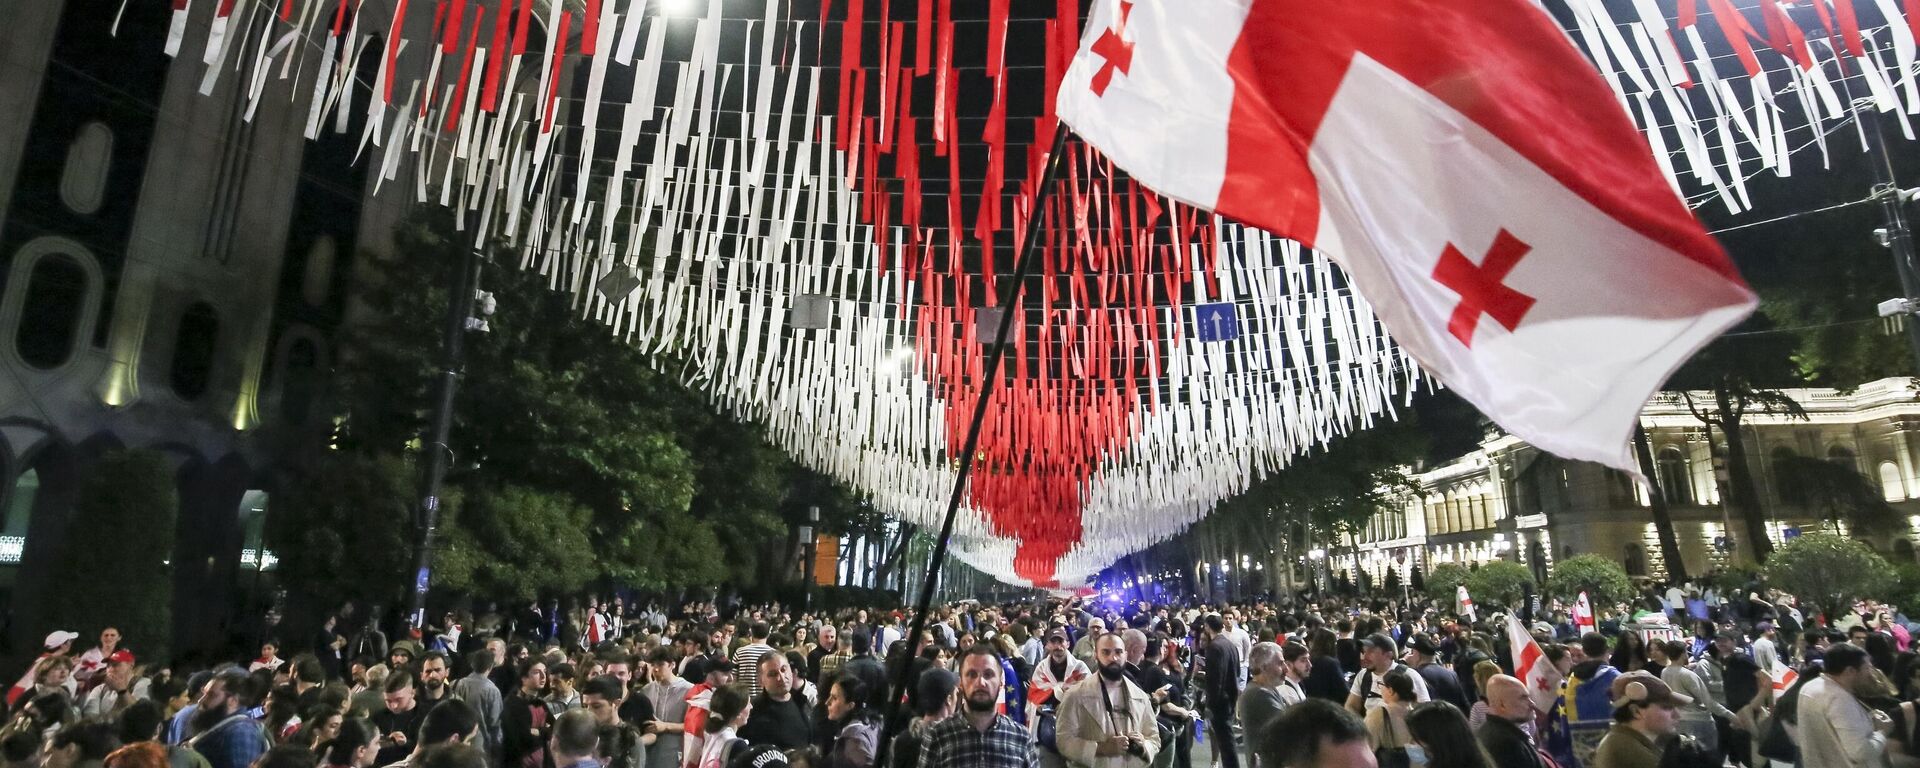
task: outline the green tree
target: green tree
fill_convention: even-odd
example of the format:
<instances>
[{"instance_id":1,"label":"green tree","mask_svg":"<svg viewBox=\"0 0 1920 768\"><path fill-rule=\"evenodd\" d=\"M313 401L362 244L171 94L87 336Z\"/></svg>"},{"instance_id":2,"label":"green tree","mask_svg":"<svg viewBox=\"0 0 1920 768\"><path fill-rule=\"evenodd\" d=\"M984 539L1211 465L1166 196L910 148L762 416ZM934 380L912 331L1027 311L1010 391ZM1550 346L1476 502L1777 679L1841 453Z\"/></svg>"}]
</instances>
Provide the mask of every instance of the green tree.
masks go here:
<instances>
[{"instance_id":1,"label":"green tree","mask_svg":"<svg viewBox=\"0 0 1920 768\"><path fill-rule=\"evenodd\" d=\"M1805 533L1785 542L1767 563L1765 573L1770 584L1818 607L1829 616L1838 616L1858 598L1880 594L1893 570L1887 561L1863 543L1828 533Z\"/></svg>"},{"instance_id":2,"label":"green tree","mask_svg":"<svg viewBox=\"0 0 1920 768\"><path fill-rule=\"evenodd\" d=\"M1471 571L1465 581L1472 598L1478 603L1496 603L1510 607L1518 605L1534 582L1531 571L1525 565L1502 559L1494 559Z\"/></svg>"},{"instance_id":3,"label":"green tree","mask_svg":"<svg viewBox=\"0 0 1920 768\"><path fill-rule=\"evenodd\" d=\"M416 492L416 477L410 464L398 456L373 456L343 451L320 453L287 476L264 525L264 540L280 559L278 567L281 582L311 598L310 605L335 605L345 600L389 603L407 583L411 565L413 517L409 502Z\"/></svg>"},{"instance_id":4,"label":"green tree","mask_svg":"<svg viewBox=\"0 0 1920 768\"><path fill-rule=\"evenodd\" d=\"M1352 540L1376 514L1400 505L1404 494L1418 490L1409 467L1428 450L1425 435L1411 421L1395 421L1334 439L1323 447L1293 459L1279 471L1255 480L1245 492L1225 501L1185 536L1194 555L1184 562L1238 562L1241 555L1257 556L1267 564L1268 572L1281 575L1281 588L1290 590L1293 559L1313 546L1328 547Z\"/></svg>"},{"instance_id":5,"label":"green tree","mask_svg":"<svg viewBox=\"0 0 1920 768\"><path fill-rule=\"evenodd\" d=\"M1793 338L1779 332L1764 314L1756 313L1727 336L1713 342L1692 358L1670 379L1665 397L1681 403L1713 433L1714 441L1724 440L1728 506L1743 519L1747 535L1747 544L1755 562L1764 562L1774 548L1766 534L1767 523L1749 458L1744 420L1751 414L1770 414L1805 419L1805 409L1782 389L1806 383L1792 359ZM1692 390L1705 390L1705 398L1696 397Z\"/></svg>"},{"instance_id":6,"label":"green tree","mask_svg":"<svg viewBox=\"0 0 1920 768\"><path fill-rule=\"evenodd\" d=\"M1584 554L1559 560L1554 565L1546 585L1547 593L1565 600L1575 599L1582 592L1586 592L1597 613L1603 607L1631 600L1634 593L1632 581L1621 564L1597 554Z\"/></svg>"},{"instance_id":7,"label":"green tree","mask_svg":"<svg viewBox=\"0 0 1920 768\"><path fill-rule=\"evenodd\" d=\"M107 626L114 626L146 656L165 659L171 636L172 577L169 563L173 555L178 501L173 474L164 455L152 450L123 450L104 453L90 470L74 502L71 531L51 582L62 585L57 598L49 601L48 620L88 638Z\"/></svg>"},{"instance_id":8,"label":"green tree","mask_svg":"<svg viewBox=\"0 0 1920 768\"><path fill-rule=\"evenodd\" d=\"M548 592L569 592L581 589L596 575L593 546L589 538L591 512L571 497L561 494L509 486L464 498L454 507L458 515L437 555L435 580L444 587L505 599L527 600Z\"/></svg>"},{"instance_id":9,"label":"green tree","mask_svg":"<svg viewBox=\"0 0 1920 768\"><path fill-rule=\"evenodd\" d=\"M1431 573L1424 576L1426 594L1437 603L1450 606L1457 596L1457 587L1467 582L1472 573L1467 567L1456 563L1442 563L1432 567Z\"/></svg>"}]
</instances>

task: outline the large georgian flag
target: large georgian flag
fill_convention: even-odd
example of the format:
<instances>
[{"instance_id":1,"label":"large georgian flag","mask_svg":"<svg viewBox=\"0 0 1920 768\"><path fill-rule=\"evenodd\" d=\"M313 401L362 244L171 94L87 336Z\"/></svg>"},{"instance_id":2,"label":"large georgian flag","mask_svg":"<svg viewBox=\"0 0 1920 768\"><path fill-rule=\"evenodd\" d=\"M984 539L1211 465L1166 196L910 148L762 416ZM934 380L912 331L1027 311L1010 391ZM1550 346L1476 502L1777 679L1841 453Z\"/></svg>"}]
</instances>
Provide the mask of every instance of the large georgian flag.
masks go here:
<instances>
[{"instance_id":1,"label":"large georgian flag","mask_svg":"<svg viewBox=\"0 0 1920 768\"><path fill-rule=\"evenodd\" d=\"M1690 353L1751 312L1756 298L1658 171L1647 146L1602 80L1542 10L1525 0L1096 0L1082 46L1059 89L1058 114L1086 140L1156 191L1318 248L1340 262L1399 343L1428 370L1514 434L1550 452L1637 472L1627 441L1645 400Z\"/></svg>"},{"instance_id":2,"label":"large georgian flag","mask_svg":"<svg viewBox=\"0 0 1920 768\"><path fill-rule=\"evenodd\" d=\"M1558 696L1563 678L1544 654L1538 643L1516 616L1510 614L1507 618L1507 629L1514 674L1523 681L1536 710L1544 712L1549 710Z\"/></svg>"}]
</instances>

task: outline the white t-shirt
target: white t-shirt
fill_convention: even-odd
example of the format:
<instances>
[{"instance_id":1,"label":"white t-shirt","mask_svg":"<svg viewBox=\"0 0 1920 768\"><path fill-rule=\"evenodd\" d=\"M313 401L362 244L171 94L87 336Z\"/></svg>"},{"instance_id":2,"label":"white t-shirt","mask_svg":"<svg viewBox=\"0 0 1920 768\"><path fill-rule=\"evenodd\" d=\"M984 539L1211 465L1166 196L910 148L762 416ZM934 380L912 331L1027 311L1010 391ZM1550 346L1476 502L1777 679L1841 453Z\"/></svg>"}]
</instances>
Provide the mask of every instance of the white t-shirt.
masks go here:
<instances>
[{"instance_id":1,"label":"white t-shirt","mask_svg":"<svg viewBox=\"0 0 1920 768\"><path fill-rule=\"evenodd\" d=\"M1376 674L1364 669L1354 676L1349 695L1362 697L1365 709L1370 710L1386 705L1384 694L1384 674ZM1428 702L1430 697L1425 680L1415 671L1396 661L1389 672L1393 669L1405 670L1412 680L1415 697L1415 702ZM1362 689L1370 681L1370 689Z\"/></svg>"}]
</instances>

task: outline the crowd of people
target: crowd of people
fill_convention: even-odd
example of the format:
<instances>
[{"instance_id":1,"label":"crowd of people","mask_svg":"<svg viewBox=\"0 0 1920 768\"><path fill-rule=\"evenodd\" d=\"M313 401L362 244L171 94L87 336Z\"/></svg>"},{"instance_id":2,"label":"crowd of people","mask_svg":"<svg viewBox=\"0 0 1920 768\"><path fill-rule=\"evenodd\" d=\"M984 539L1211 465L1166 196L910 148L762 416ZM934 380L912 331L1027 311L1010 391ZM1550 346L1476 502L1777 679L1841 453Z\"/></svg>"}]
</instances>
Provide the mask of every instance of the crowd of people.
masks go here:
<instances>
[{"instance_id":1,"label":"crowd of people","mask_svg":"<svg viewBox=\"0 0 1920 768\"><path fill-rule=\"evenodd\" d=\"M916 638L906 610L796 611L782 605L646 607L590 600L569 611L535 603L512 612L454 613L390 642L375 617L345 606L295 649L270 638L250 660L193 669L136 656L139 641L108 627L84 653L76 632L55 631L7 697L10 716L0 735L6 768L763 768L784 765L877 768L1432 766L1451 768L1642 768L1792 765L1810 768L1904 765L1920 752L1920 653L1906 618L1895 607L1863 602L1837 616L1820 616L1758 585L1734 602L1676 585L1592 618L1552 601L1520 616L1421 601L1277 599L1209 606L1075 599L937 606Z\"/></svg>"}]
</instances>

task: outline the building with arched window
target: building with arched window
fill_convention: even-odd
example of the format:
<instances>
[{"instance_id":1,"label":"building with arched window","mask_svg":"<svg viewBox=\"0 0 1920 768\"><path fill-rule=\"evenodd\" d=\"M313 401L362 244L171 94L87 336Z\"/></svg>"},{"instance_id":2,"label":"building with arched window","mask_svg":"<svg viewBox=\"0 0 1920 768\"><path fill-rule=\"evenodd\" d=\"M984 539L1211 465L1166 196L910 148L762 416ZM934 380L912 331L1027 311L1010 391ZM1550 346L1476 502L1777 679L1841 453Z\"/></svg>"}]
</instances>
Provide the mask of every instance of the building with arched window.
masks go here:
<instances>
[{"instance_id":1,"label":"building with arched window","mask_svg":"<svg viewBox=\"0 0 1920 768\"><path fill-rule=\"evenodd\" d=\"M100 452L117 448L156 449L172 459L178 473L179 524L173 557L176 652L225 642L250 595L244 589L273 559L259 545L260 518L269 511L273 477L295 432L331 428L321 404L357 257L389 257L392 227L414 198L403 194L373 195L368 166L384 154L377 148L355 164L360 118L347 133L325 130L306 136L313 77L261 77L258 106L248 103L248 62L227 61L210 76L203 56L219 3L190 3L177 56L166 52L174 4L103 0L38 0L8 5L8 22L0 30L0 237L0 578L0 605L19 653L49 629L40 622L46 566L85 535L68 525L75 490ZM270 27L271 14L235 14L233 39L255 40ZM389 0L344 5L386 29L395 5ZM362 87L340 109L357 118L365 113L371 89ZM398 63L411 76L424 75L428 58L414 55ZM370 83L380 56L367 56L354 76ZM407 17L424 26L433 16L429 3ZM317 38L292 45L321 45L325 24L306 27ZM393 188L412 190L406 168Z\"/></svg>"},{"instance_id":2,"label":"building with arched window","mask_svg":"<svg viewBox=\"0 0 1920 768\"><path fill-rule=\"evenodd\" d=\"M1356 539L1330 551L1337 564L1378 578L1389 568L1411 569L1417 564L1476 563L1502 557L1526 564L1543 577L1557 555L1593 553L1619 559L1633 575L1659 579L1668 571L1651 518L1649 487L1628 475L1596 464L1562 460L1491 427L1478 449L1445 464L1416 472L1421 493L1405 497L1405 508L1383 512ZM1905 379L1885 379L1848 392L1819 388L1785 390L1808 411L1805 419L1767 414L1747 414L1743 428L1750 469L1758 485L1769 539L1776 543L1801 531L1820 530L1854 535L1847 520L1830 519L1825 510L1796 503L1794 463L1820 459L1852 471L1891 506L1896 530L1856 536L1896 561L1913 562L1920 527L1920 404ZM1721 487L1714 468L1724 463L1725 437L1709 433L1682 400L1657 398L1642 411L1659 492L1668 503L1689 574L1741 559L1747 538L1744 522L1721 507ZM1468 515L1449 511L1466 500Z\"/></svg>"}]
</instances>

